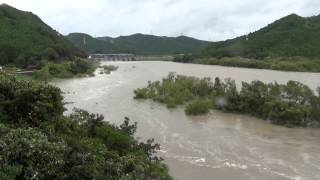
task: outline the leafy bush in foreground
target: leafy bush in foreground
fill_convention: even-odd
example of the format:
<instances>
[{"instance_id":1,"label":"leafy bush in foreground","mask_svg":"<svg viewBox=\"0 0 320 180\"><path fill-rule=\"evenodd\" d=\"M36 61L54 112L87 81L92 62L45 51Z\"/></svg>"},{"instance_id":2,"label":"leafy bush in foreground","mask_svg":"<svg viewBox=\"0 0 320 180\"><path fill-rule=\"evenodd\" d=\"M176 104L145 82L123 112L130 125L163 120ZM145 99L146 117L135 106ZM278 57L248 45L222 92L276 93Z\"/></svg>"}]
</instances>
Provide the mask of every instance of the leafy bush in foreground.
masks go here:
<instances>
[{"instance_id":1,"label":"leafy bush in foreground","mask_svg":"<svg viewBox=\"0 0 320 180\"><path fill-rule=\"evenodd\" d=\"M29 81L19 80L9 75L0 73L0 179L99 179L173 179L169 176L167 167L162 163L162 159L155 154L160 147L152 138L146 142L138 142L133 136L137 128L137 124L131 124L127 117L121 126L115 126L105 121L103 115L91 114L84 110L76 109L70 116L63 116L63 106L61 92L58 88L46 84Z\"/></svg>"}]
</instances>

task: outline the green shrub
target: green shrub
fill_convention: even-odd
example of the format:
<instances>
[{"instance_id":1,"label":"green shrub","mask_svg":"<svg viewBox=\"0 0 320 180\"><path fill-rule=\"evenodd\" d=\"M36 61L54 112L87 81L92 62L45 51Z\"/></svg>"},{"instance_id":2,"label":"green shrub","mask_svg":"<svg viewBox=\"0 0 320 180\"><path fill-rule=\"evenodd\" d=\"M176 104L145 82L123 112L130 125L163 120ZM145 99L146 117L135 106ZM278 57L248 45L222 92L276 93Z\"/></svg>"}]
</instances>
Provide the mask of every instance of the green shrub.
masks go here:
<instances>
[{"instance_id":1,"label":"green shrub","mask_svg":"<svg viewBox=\"0 0 320 180\"><path fill-rule=\"evenodd\" d=\"M35 176L39 179L43 179L52 178L56 176L56 174L60 172L61 168L64 164L64 156L68 149L66 144L62 142L50 142L47 136L39 131L35 129L22 129L18 128L11 131L1 136L1 140L4 146L1 147L0 157L4 157L0 161L5 162L11 162L15 164L15 166L22 167L21 171L17 173L21 177L25 179L31 179ZM1 175L1 168L0 173Z\"/></svg>"},{"instance_id":2,"label":"green shrub","mask_svg":"<svg viewBox=\"0 0 320 180\"><path fill-rule=\"evenodd\" d=\"M39 126L42 122L47 121L56 121L60 116L64 110L61 93L60 89L52 86L40 83L31 82L23 80L19 80L9 75L4 74L0 74L0 116L0 122L10 122L14 123L18 125L22 125L27 124L32 127Z\"/></svg>"},{"instance_id":3,"label":"green shrub","mask_svg":"<svg viewBox=\"0 0 320 180\"><path fill-rule=\"evenodd\" d=\"M151 139L144 142L139 142L134 136L137 127L136 123L131 124L129 118L125 118L124 123L119 126L112 125L105 121L103 115L93 114L83 110L75 109L71 115L67 116L63 115L64 108L60 89L47 84L31 81L19 80L10 75L0 73L0 179L96 179L157 179L170 180L172 179L168 173L168 169L162 162L161 158L154 153L161 147Z\"/></svg>"},{"instance_id":4,"label":"green shrub","mask_svg":"<svg viewBox=\"0 0 320 180\"><path fill-rule=\"evenodd\" d=\"M148 97L148 89L146 88L142 88L140 89L141 88L134 90L135 95L134 98L135 99L147 99Z\"/></svg>"},{"instance_id":5,"label":"green shrub","mask_svg":"<svg viewBox=\"0 0 320 180\"><path fill-rule=\"evenodd\" d=\"M199 99L197 100L196 100L187 105L185 109L186 114L191 115L198 115L207 114L212 106L212 103L208 100Z\"/></svg>"}]
</instances>

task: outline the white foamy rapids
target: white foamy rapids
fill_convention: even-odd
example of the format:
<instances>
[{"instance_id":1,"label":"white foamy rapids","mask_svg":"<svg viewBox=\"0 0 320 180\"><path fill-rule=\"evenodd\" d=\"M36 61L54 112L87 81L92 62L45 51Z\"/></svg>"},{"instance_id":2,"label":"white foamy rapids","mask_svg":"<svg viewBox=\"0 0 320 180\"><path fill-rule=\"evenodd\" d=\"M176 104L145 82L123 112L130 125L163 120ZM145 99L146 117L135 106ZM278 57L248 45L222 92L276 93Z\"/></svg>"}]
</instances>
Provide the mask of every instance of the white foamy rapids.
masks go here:
<instances>
[{"instance_id":1,"label":"white foamy rapids","mask_svg":"<svg viewBox=\"0 0 320 180\"><path fill-rule=\"evenodd\" d=\"M223 164L227 167L229 167L241 169L246 169L249 167L246 165L238 164L234 163L226 162Z\"/></svg>"},{"instance_id":2,"label":"white foamy rapids","mask_svg":"<svg viewBox=\"0 0 320 180\"><path fill-rule=\"evenodd\" d=\"M161 150L157 150L157 152L164 153L164 154L168 152L168 151L164 149L159 149Z\"/></svg>"},{"instance_id":3,"label":"white foamy rapids","mask_svg":"<svg viewBox=\"0 0 320 180\"><path fill-rule=\"evenodd\" d=\"M186 161L192 164L197 165L203 166L204 164L202 163L206 163L206 159L204 157L200 157L186 156L174 156L174 158L179 160L182 161Z\"/></svg>"}]
</instances>

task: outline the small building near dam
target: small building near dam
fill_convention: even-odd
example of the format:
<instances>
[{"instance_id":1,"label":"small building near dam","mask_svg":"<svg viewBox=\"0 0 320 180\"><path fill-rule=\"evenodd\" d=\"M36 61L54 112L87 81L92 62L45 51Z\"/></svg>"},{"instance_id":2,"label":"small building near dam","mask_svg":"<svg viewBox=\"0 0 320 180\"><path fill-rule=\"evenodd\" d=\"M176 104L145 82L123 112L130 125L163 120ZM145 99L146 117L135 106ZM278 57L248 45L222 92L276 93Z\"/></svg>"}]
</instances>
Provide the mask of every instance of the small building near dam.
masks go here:
<instances>
[{"instance_id":1,"label":"small building near dam","mask_svg":"<svg viewBox=\"0 0 320 180\"><path fill-rule=\"evenodd\" d=\"M136 56L133 54L90 54L89 57L89 59L94 59L108 61L134 61L136 60Z\"/></svg>"}]
</instances>

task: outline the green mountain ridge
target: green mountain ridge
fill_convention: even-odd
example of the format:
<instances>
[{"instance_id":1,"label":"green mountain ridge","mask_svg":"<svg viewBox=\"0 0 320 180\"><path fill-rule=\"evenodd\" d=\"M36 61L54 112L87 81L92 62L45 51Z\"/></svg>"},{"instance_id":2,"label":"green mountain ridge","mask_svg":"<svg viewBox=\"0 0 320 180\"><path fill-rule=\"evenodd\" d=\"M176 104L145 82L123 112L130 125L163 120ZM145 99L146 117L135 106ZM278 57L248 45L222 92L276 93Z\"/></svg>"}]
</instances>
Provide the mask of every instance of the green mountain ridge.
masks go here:
<instances>
[{"instance_id":1,"label":"green mountain ridge","mask_svg":"<svg viewBox=\"0 0 320 180\"><path fill-rule=\"evenodd\" d=\"M229 40L211 43L203 53L205 56L216 57L233 57L238 56L247 58L262 59L268 57L291 57L298 56L310 58L320 57L320 16L302 17L296 14L292 14L278 20L255 32Z\"/></svg>"},{"instance_id":2,"label":"green mountain ridge","mask_svg":"<svg viewBox=\"0 0 320 180\"><path fill-rule=\"evenodd\" d=\"M184 36L174 37L157 36L151 35L139 34L135 34L127 36L121 36L116 38L106 37L99 37L95 38L87 34L81 33L71 33L66 37L71 41L78 47L83 49L88 53L131 53L145 55L152 55L175 54L187 54L192 53L197 54L204 50L207 46L209 42L196 39Z\"/></svg>"},{"instance_id":3,"label":"green mountain ridge","mask_svg":"<svg viewBox=\"0 0 320 180\"><path fill-rule=\"evenodd\" d=\"M0 65L10 64L16 64L20 66L36 64L42 59L58 61L63 59L69 60L75 57L87 57L86 53L75 46L63 36L46 24L36 15L30 12L21 11L6 4L2 4L0 7Z\"/></svg>"}]
</instances>

